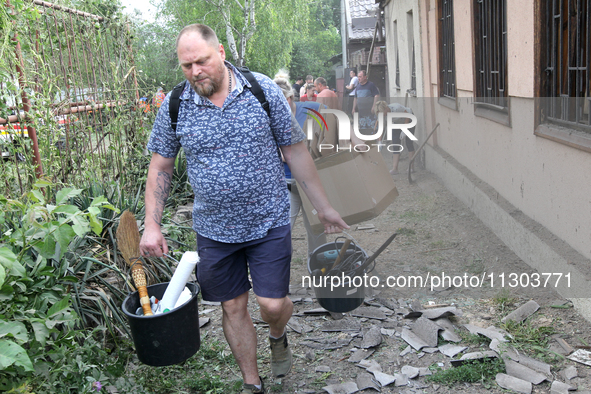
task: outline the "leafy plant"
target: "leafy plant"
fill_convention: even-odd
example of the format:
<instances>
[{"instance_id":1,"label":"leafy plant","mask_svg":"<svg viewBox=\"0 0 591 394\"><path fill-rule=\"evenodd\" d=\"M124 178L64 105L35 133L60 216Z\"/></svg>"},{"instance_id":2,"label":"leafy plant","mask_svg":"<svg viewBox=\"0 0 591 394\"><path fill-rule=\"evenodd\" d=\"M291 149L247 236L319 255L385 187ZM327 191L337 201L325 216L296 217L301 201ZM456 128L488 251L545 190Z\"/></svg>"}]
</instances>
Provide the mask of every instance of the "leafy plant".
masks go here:
<instances>
[{"instance_id":1,"label":"leafy plant","mask_svg":"<svg viewBox=\"0 0 591 394\"><path fill-rule=\"evenodd\" d=\"M79 281L72 269L69 258L74 252L72 248L90 232L101 234L102 224L97 215L102 208L115 209L102 197L95 198L84 212L68 203L70 199L80 194L80 189L68 188L52 191L51 183L40 181L22 201L0 198L0 305L0 389L7 390L18 387L28 380L34 386L42 386L48 382L54 387L64 385L64 390L58 392L69 392L68 385L76 388L76 392L88 392L90 386L88 378L97 379L101 377L101 368L93 364L86 365L81 353L101 355L94 350L86 352L93 343L105 353L103 344L96 344L93 338L103 329L83 333L77 330L81 328L79 314L84 313L83 306L73 304L69 288L76 287ZM47 195L56 197L51 202L46 199Z\"/></svg>"}]
</instances>

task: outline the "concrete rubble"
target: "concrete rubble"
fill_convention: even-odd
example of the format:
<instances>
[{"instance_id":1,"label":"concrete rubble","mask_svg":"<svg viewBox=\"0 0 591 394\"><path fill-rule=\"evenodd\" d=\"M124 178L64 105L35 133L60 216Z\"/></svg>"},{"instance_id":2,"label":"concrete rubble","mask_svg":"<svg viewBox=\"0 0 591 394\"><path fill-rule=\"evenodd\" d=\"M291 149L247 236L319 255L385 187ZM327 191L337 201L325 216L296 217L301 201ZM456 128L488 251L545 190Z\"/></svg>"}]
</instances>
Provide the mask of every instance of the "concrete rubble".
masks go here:
<instances>
[{"instance_id":1,"label":"concrete rubble","mask_svg":"<svg viewBox=\"0 0 591 394\"><path fill-rule=\"evenodd\" d=\"M500 357L504 360L505 371L496 375L495 382L503 389L518 393L546 392L565 393L574 390L583 380L574 365L562 364L562 370L553 372L550 365L527 356L511 346L509 333L485 322L493 320L488 316L467 317L458 306L431 303L424 306L416 300L390 299L369 297L364 305L350 312L341 314L339 321L325 309L300 301L300 308L289 320L288 327L294 332L290 334L290 342L301 346L301 352L294 351L294 356L304 359L306 363L312 363L306 369L319 375L324 373L325 385L321 389L330 394L350 394L358 392L390 392L397 389L399 393L441 392L440 385L427 382L425 377L434 373L428 366L437 365L445 370L470 362ZM554 345L566 354L569 361L591 366L591 352L584 349L574 349L568 342L572 337L558 333L550 339ZM505 320L523 321L534 314L540 307L535 301L529 301L508 315ZM338 376L339 367L326 362L331 359L331 354L335 354L339 362L354 363L360 370L350 376ZM464 329L471 333L490 339L489 350L480 345L468 345L459 334ZM297 393L319 392L302 381ZM302 300L308 295L302 292ZM388 386L401 388L384 389ZM336 350L327 354L325 350ZM588 372L582 377L591 376Z\"/></svg>"}]
</instances>

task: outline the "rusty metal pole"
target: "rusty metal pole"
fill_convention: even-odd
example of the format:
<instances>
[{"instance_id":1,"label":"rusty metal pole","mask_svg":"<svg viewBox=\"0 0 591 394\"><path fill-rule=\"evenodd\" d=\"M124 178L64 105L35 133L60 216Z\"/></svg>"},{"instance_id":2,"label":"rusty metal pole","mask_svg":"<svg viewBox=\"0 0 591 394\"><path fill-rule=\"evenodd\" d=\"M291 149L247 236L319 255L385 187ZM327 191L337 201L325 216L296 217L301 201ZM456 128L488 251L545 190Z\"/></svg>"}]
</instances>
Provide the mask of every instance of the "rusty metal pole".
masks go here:
<instances>
[{"instance_id":1,"label":"rusty metal pole","mask_svg":"<svg viewBox=\"0 0 591 394\"><path fill-rule=\"evenodd\" d=\"M38 179L43 176L43 169L39 149L37 136L35 128L29 123L30 118L29 113L31 108L29 100L25 90L25 83L24 62L22 58L20 41L18 39L18 34L16 31L12 39L16 44L15 52L16 58L16 70L18 74L19 85L21 89L21 96L23 104L23 109L25 113L25 119L27 126L27 133L33 144L33 163L35 167L35 172ZM7 7L12 8L9 0L7 0L6 3Z\"/></svg>"}]
</instances>

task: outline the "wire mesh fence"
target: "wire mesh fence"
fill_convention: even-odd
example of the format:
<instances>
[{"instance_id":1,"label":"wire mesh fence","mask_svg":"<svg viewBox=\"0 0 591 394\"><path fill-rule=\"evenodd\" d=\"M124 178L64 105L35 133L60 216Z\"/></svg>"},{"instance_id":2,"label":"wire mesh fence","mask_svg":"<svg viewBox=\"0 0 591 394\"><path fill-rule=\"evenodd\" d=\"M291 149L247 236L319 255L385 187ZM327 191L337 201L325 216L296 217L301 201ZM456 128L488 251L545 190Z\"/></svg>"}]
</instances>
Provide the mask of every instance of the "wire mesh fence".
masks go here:
<instances>
[{"instance_id":1,"label":"wire mesh fence","mask_svg":"<svg viewBox=\"0 0 591 394\"><path fill-rule=\"evenodd\" d=\"M131 176L135 176L128 166L142 149L151 112L140 106L132 46L132 33L128 23L120 16L106 18L38 0L28 0L16 5L4 4L2 31L0 70L0 142L3 157L0 178L6 186L7 195L18 195L28 191L36 179L43 176L50 181L74 184L88 180L118 180L124 182Z\"/></svg>"}]
</instances>

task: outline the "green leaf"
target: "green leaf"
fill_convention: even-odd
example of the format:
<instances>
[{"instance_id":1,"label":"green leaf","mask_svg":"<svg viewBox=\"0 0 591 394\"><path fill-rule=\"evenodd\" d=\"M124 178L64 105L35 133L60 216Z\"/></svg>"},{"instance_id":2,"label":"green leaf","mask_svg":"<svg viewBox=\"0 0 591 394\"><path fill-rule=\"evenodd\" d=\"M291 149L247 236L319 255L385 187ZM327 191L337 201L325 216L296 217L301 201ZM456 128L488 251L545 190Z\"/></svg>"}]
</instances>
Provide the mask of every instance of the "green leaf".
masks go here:
<instances>
[{"instance_id":1,"label":"green leaf","mask_svg":"<svg viewBox=\"0 0 591 394\"><path fill-rule=\"evenodd\" d=\"M47 314L48 317L51 317L60 312L64 310L70 306L70 298L71 297L67 296L61 300L53 305L52 306L48 311Z\"/></svg>"},{"instance_id":2,"label":"green leaf","mask_svg":"<svg viewBox=\"0 0 591 394\"><path fill-rule=\"evenodd\" d=\"M61 204L65 203L69 198L74 197L78 195L83 191L82 189L64 188L57 192L56 197L56 204L60 205Z\"/></svg>"},{"instance_id":3,"label":"green leaf","mask_svg":"<svg viewBox=\"0 0 591 394\"><path fill-rule=\"evenodd\" d=\"M40 179L39 180L38 179L34 185L34 188L41 188L49 186L53 185L52 184L52 183L46 180Z\"/></svg>"},{"instance_id":4,"label":"green leaf","mask_svg":"<svg viewBox=\"0 0 591 394\"><path fill-rule=\"evenodd\" d=\"M1 264L0 266L0 288L3 285L6 277L5 269Z\"/></svg>"},{"instance_id":5,"label":"green leaf","mask_svg":"<svg viewBox=\"0 0 591 394\"><path fill-rule=\"evenodd\" d=\"M7 301L13 299L14 289L11 285L6 284L0 288L0 301L4 301L5 300Z\"/></svg>"},{"instance_id":6,"label":"green leaf","mask_svg":"<svg viewBox=\"0 0 591 394\"><path fill-rule=\"evenodd\" d=\"M53 212L54 214L59 213L65 213L73 215L81 211L76 206L72 205L62 205L53 210Z\"/></svg>"},{"instance_id":7,"label":"green leaf","mask_svg":"<svg viewBox=\"0 0 591 394\"><path fill-rule=\"evenodd\" d=\"M26 343L28 340L28 335L26 327L23 323L19 322L8 322L0 320L0 338L10 335L20 343Z\"/></svg>"},{"instance_id":8,"label":"green leaf","mask_svg":"<svg viewBox=\"0 0 591 394\"><path fill-rule=\"evenodd\" d=\"M31 361L28 356L26 352L22 347L15 343L11 341L7 340L0 340L0 370L3 370L12 365L21 366L27 371L34 371Z\"/></svg>"},{"instance_id":9,"label":"green leaf","mask_svg":"<svg viewBox=\"0 0 591 394\"><path fill-rule=\"evenodd\" d=\"M96 215L90 214L89 217L90 221L90 225L94 233L98 236L101 234L103 226L101 221L97 219Z\"/></svg>"},{"instance_id":10,"label":"green leaf","mask_svg":"<svg viewBox=\"0 0 591 394\"><path fill-rule=\"evenodd\" d=\"M29 193L28 197L32 200L38 202L42 203L40 204L45 204L45 199L42 193L38 190L33 190Z\"/></svg>"},{"instance_id":11,"label":"green leaf","mask_svg":"<svg viewBox=\"0 0 591 394\"><path fill-rule=\"evenodd\" d=\"M59 244L61 248L61 252L59 257L61 258L67 250L69 245L72 240L76 235L75 231L74 231L70 225L65 224L57 228L57 229L54 233L54 238Z\"/></svg>"},{"instance_id":12,"label":"green leaf","mask_svg":"<svg viewBox=\"0 0 591 394\"><path fill-rule=\"evenodd\" d=\"M91 204L91 207L96 207L108 202L107 198L104 196L101 196L94 198Z\"/></svg>"},{"instance_id":13,"label":"green leaf","mask_svg":"<svg viewBox=\"0 0 591 394\"><path fill-rule=\"evenodd\" d=\"M7 247L3 247L1 248L0 249L0 264L6 268L10 270L12 266L16 261L17 263L17 258L15 254Z\"/></svg>"},{"instance_id":14,"label":"green leaf","mask_svg":"<svg viewBox=\"0 0 591 394\"><path fill-rule=\"evenodd\" d=\"M43 241L37 242L34 246L35 250L39 252L41 256L47 259L50 259L55 253L56 243L53 237L46 237Z\"/></svg>"},{"instance_id":15,"label":"green leaf","mask_svg":"<svg viewBox=\"0 0 591 394\"><path fill-rule=\"evenodd\" d=\"M89 223L88 222L85 218L78 216L73 216L71 221L75 224L72 227L75 232L78 236L82 237L88 233L90 229Z\"/></svg>"},{"instance_id":16,"label":"green leaf","mask_svg":"<svg viewBox=\"0 0 591 394\"><path fill-rule=\"evenodd\" d=\"M33 328L35 336L35 339L43 346L45 346L48 336L49 338L50 331L47 327L44 321L32 321L31 324Z\"/></svg>"}]
</instances>

